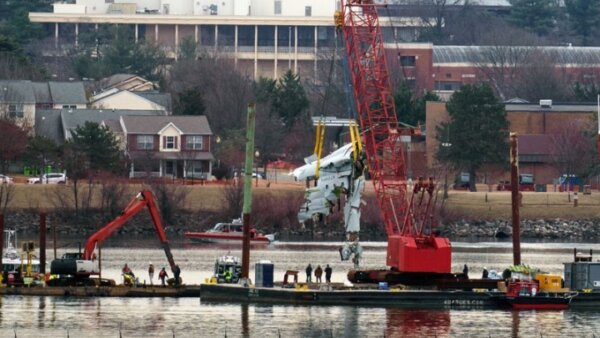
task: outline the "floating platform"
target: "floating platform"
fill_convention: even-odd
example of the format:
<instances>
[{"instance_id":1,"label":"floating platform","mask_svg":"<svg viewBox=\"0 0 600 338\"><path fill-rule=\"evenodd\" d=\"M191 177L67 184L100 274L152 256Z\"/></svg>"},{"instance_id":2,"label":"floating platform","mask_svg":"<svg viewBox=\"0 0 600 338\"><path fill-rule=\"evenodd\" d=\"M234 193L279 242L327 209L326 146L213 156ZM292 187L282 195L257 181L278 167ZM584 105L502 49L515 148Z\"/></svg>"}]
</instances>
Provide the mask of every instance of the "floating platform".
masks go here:
<instances>
[{"instance_id":1,"label":"floating platform","mask_svg":"<svg viewBox=\"0 0 600 338\"><path fill-rule=\"evenodd\" d=\"M43 287L39 286L31 287L6 287L0 288L0 295L15 295L38 296L64 296L87 297L198 297L200 288L198 285L184 285L180 287L168 287L154 286L138 287L116 286L100 286L56 287Z\"/></svg>"},{"instance_id":2,"label":"floating platform","mask_svg":"<svg viewBox=\"0 0 600 338\"><path fill-rule=\"evenodd\" d=\"M304 289L273 287L275 288L245 287L240 285L224 284L201 284L200 289L200 296L201 302L231 302L306 305L340 305L417 308L453 308L457 307L474 308L497 308L497 302L486 292L457 291L419 290L378 290L374 288L360 288L329 290ZM500 294L494 291L494 295Z\"/></svg>"},{"instance_id":3,"label":"floating platform","mask_svg":"<svg viewBox=\"0 0 600 338\"><path fill-rule=\"evenodd\" d=\"M276 287L272 288L254 287L244 287L240 285L224 284L201 284L200 289L200 300L207 303L216 302L278 304L301 305L340 305L390 307L403 308L484 308L495 309L503 307L498 301L504 294L503 292L480 291L482 292L456 290L452 291L444 290L380 290L373 288L359 288L328 290L286 288ZM600 304L600 291L590 293L580 293L571 300L571 308L597 308Z\"/></svg>"},{"instance_id":4,"label":"floating platform","mask_svg":"<svg viewBox=\"0 0 600 338\"><path fill-rule=\"evenodd\" d=\"M137 287L115 286L47 287L0 287L0 295L75 297L199 297L202 303L226 302L231 303L340 306L338 305L407 308L434 308L447 309L451 308L480 309L484 308L495 309L502 307L497 300L505 293L499 292L481 291L443 290L402 290L398 289L378 290L376 286L368 286L362 285L350 288L337 285L331 290L324 289L320 290L314 287L288 288L277 286L272 288L256 287L246 287L236 284L203 284L199 285L184 285L180 287L165 287L155 286ZM600 308L600 292L581 292L571 300L570 309Z\"/></svg>"}]
</instances>

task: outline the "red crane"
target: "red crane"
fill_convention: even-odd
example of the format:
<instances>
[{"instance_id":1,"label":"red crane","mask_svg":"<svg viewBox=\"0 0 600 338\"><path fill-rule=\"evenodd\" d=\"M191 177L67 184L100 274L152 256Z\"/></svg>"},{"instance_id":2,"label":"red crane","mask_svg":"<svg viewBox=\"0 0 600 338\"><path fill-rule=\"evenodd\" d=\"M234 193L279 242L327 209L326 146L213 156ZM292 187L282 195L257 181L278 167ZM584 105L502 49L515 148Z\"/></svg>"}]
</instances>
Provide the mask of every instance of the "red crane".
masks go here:
<instances>
[{"instance_id":1,"label":"red crane","mask_svg":"<svg viewBox=\"0 0 600 338\"><path fill-rule=\"evenodd\" d=\"M98 274L97 267L95 263L95 250L100 244L118 230L130 219L146 207L150 213L153 224L160 241L164 250L171 269L175 268L175 264L159 213L157 205L151 192L143 189L134 199L133 198L119 216L92 235L86 242L83 253L66 253L63 258L52 261L51 266L51 274L76 276L76 279L86 278L93 274Z\"/></svg>"},{"instance_id":2,"label":"red crane","mask_svg":"<svg viewBox=\"0 0 600 338\"><path fill-rule=\"evenodd\" d=\"M147 206L149 212L156 232L162 245L168 260L170 267L174 268L175 264L159 213L157 205L151 192L147 190L142 190L135 198L131 200L127 206L119 216L91 236L86 242L83 254L83 259L88 260L92 259L97 246L119 229L131 218Z\"/></svg>"},{"instance_id":3,"label":"red crane","mask_svg":"<svg viewBox=\"0 0 600 338\"><path fill-rule=\"evenodd\" d=\"M378 271L356 271L351 280L389 280L401 274L425 277L450 274L451 265L451 247L449 239L435 236L433 232L431 213L434 184L432 179L426 181L420 178L414 186L412 197L408 197L403 146L401 140L402 136L410 136L414 131L399 126L396 114L377 9L383 5L376 5L372 0L342 0L342 11L337 13L335 19L336 25L343 33L355 103L357 108L369 170L388 238L387 264L392 270Z\"/></svg>"}]
</instances>

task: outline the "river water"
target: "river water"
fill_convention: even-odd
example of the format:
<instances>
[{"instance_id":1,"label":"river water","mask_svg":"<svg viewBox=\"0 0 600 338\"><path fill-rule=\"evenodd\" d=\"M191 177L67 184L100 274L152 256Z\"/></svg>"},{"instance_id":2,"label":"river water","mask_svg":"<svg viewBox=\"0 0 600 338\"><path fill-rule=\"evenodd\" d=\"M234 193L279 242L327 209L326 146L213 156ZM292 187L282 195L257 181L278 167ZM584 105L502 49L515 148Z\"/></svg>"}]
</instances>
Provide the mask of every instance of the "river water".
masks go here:
<instances>
[{"instance_id":1,"label":"river water","mask_svg":"<svg viewBox=\"0 0 600 338\"><path fill-rule=\"evenodd\" d=\"M253 305L203 303L197 298L84 298L7 296L0 298L0 337L95 337L163 337L423 337L565 337L600 337L600 310L528 311L433 309L423 310L369 307ZM338 243L328 242L288 242L254 247L251 256L251 266L262 259L274 262L276 280L282 280L285 270L303 270L309 262L314 266L329 264L334 268L333 282L343 282L352 263L339 262ZM102 277L120 281L120 269L125 262L129 265L141 281L148 283L147 268L151 261L157 268L167 266L166 257L154 238L139 238L133 241L118 237L105 242L102 251ZM210 276L216 257L226 254L241 255L238 245L219 245L191 244L182 238L172 242L173 254L182 271L183 283L198 284ZM512 263L511 243L488 242L484 243L453 243L453 271L462 271L463 264L468 264L470 277L479 277L483 267L500 271ZM600 252L600 244L541 243L523 243L523 262L550 273L562 273L562 263L572 261L574 247L582 250ZM385 242L365 243L364 268L383 268L385 263ZM67 240L59 242L58 255L77 248ZM53 257L53 250L47 249L48 260Z\"/></svg>"}]
</instances>

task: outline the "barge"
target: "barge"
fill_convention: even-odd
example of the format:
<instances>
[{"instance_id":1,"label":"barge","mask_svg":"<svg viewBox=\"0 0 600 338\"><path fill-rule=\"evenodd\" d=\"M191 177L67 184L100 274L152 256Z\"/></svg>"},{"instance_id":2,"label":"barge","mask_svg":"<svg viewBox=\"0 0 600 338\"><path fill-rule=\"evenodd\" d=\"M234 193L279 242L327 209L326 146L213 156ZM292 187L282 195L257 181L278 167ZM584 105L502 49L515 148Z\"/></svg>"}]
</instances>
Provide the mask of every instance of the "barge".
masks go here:
<instances>
[{"instance_id":1,"label":"barge","mask_svg":"<svg viewBox=\"0 0 600 338\"><path fill-rule=\"evenodd\" d=\"M206 303L226 302L233 303L268 304L297 305L320 305L329 306L336 305L406 308L431 308L500 309L504 307L500 300L505 296L504 292L486 292L454 290L399 290L395 289L381 290L374 288L323 289L295 288L276 287L272 288L258 287L246 287L235 284L201 284L199 292L201 302ZM597 308L600 304L600 292L590 292L588 293L580 293L571 299L570 308L577 309L588 308Z\"/></svg>"}]
</instances>

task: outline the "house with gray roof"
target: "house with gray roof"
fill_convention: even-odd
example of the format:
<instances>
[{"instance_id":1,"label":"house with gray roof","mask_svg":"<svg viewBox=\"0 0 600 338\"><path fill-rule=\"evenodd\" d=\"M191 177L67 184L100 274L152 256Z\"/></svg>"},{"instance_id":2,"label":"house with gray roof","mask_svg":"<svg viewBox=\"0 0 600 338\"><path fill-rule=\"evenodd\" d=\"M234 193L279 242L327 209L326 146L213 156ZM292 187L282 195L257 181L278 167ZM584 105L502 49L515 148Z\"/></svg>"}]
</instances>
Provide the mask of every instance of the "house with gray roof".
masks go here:
<instances>
[{"instance_id":1,"label":"house with gray roof","mask_svg":"<svg viewBox=\"0 0 600 338\"><path fill-rule=\"evenodd\" d=\"M0 116L14 120L21 125L32 126L35 119L35 106L36 98L30 81L20 80L2 80L0 83Z\"/></svg>"},{"instance_id":2,"label":"house with gray roof","mask_svg":"<svg viewBox=\"0 0 600 338\"><path fill-rule=\"evenodd\" d=\"M143 177L152 176L165 177L196 178L205 179L211 176L213 156L210 147L212 132L206 116L147 116L142 115L134 116L129 115L120 117L120 124L126 143L126 151L131 161L130 177Z\"/></svg>"},{"instance_id":3,"label":"house with gray roof","mask_svg":"<svg viewBox=\"0 0 600 338\"><path fill-rule=\"evenodd\" d=\"M94 122L100 124L106 120L118 120L122 117L126 116L139 115L153 116L160 115L165 115L166 111L152 110L135 110L113 109L62 109L60 114L61 116L61 124L63 136L65 141L68 140L72 137L72 132L79 126L83 126L87 122Z\"/></svg>"},{"instance_id":4,"label":"house with gray roof","mask_svg":"<svg viewBox=\"0 0 600 338\"><path fill-rule=\"evenodd\" d=\"M71 133L79 126L83 126L87 121L102 124L106 121L114 121L118 125L121 116L134 115L165 115L167 112L151 110L147 111L141 110L124 110L102 109L44 109L36 111L35 130L35 134L49 138L58 144L62 144L71 138ZM117 138L120 135L116 134Z\"/></svg>"},{"instance_id":5,"label":"house with gray roof","mask_svg":"<svg viewBox=\"0 0 600 338\"><path fill-rule=\"evenodd\" d=\"M66 108L71 109L83 109L87 107L87 100L83 84L82 82L59 82L55 81L45 82L34 82L27 80L5 80L0 82L0 115L14 120L21 125L31 127L35 127L35 123L42 120L45 115L37 118L37 110L58 109Z\"/></svg>"},{"instance_id":6,"label":"house with gray roof","mask_svg":"<svg viewBox=\"0 0 600 338\"><path fill-rule=\"evenodd\" d=\"M48 84L54 109L60 109L64 108L73 109L85 109L87 106L87 100L84 87L82 82L58 82L50 81Z\"/></svg>"}]
</instances>

